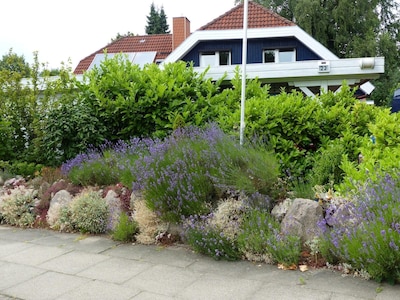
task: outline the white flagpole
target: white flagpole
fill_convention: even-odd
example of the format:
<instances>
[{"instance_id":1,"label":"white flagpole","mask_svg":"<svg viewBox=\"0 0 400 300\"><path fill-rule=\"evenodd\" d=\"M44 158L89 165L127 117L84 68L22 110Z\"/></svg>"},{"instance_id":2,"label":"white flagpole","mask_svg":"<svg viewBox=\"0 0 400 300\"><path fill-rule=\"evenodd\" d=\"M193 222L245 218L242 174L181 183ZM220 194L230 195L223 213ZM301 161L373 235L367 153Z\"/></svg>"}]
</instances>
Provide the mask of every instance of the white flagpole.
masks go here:
<instances>
[{"instance_id":1,"label":"white flagpole","mask_svg":"<svg viewBox=\"0 0 400 300\"><path fill-rule=\"evenodd\" d=\"M241 104L240 127L240 145L243 145L244 136L245 122L245 109L246 87L246 75L247 53L247 38L248 16L248 0L244 0L244 4L243 25L243 30L244 32L242 50L242 79L241 100Z\"/></svg>"}]
</instances>

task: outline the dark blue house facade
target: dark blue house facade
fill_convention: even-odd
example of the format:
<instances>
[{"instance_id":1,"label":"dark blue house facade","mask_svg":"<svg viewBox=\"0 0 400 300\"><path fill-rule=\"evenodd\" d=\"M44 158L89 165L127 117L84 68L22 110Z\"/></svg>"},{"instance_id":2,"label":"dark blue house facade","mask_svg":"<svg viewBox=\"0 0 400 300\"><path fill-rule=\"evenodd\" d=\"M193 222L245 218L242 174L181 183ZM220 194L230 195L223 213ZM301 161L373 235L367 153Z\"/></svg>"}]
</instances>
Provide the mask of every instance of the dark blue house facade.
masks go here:
<instances>
[{"instance_id":1,"label":"dark blue house facade","mask_svg":"<svg viewBox=\"0 0 400 300\"><path fill-rule=\"evenodd\" d=\"M248 40L247 64L266 63L265 56L266 51L286 51L284 50L290 51L294 50L294 61L321 60L322 58L297 39L293 37L285 37L281 38L264 38ZM228 61L228 65L237 65L242 63L242 39L236 39L234 40L202 41L199 43L180 59L187 62L193 62L194 67L200 67L201 65L200 61L202 54L214 52L227 52L231 55Z\"/></svg>"}]
</instances>

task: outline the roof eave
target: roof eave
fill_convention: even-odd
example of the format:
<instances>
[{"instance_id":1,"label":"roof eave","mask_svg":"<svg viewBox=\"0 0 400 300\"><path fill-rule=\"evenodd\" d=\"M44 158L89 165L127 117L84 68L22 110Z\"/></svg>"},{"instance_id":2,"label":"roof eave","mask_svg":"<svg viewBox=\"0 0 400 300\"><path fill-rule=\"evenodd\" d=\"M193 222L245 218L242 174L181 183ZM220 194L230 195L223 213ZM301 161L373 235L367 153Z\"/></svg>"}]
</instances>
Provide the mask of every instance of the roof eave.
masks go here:
<instances>
[{"instance_id":1,"label":"roof eave","mask_svg":"<svg viewBox=\"0 0 400 300\"><path fill-rule=\"evenodd\" d=\"M384 57L370 57L368 58L336 59L327 61L330 65L330 72L319 72L319 64L320 60L304 61L289 63L253 64L247 64L246 69L246 74L249 79L258 78L263 81L268 83L281 82L296 82L321 83L321 81L334 81L341 85L342 80L351 79L358 82L363 79L375 79L384 73ZM216 80L225 75L225 80L231 80L235 75L235 70L238 65L231 65L229 66L221 66L209 68L206 74L206 78L211 78ZM196 67L195 70L200 73L204 72L208 68L200 67ZM371 65L371 60L374 63Z\"/></svg>"}]
</instances>

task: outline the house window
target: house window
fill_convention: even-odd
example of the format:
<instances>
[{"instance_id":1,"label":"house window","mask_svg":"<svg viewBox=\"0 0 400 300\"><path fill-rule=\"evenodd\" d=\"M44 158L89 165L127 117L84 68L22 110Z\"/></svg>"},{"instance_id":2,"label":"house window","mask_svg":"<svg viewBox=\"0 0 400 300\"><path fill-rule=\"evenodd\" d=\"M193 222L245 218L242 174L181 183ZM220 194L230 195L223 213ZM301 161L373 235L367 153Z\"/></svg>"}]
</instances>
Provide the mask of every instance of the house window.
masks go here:
<instances>
[{"instance_id":1,"label":"house window","mask_svg":"<svg viewBox=\"0 0 400 300\"><path fill-rule=\"evenodd\" d=\"M230 53L229 51L220 51L219 54L219 65L229 65L231 64Z\"/></svg>"},{"instance_id":2,"label":"house window","mask_svg":"<svg viewBox=\"0 0 400 300\"><path fill-rule=\"evenodd\" d=\"M200 53L200 66L202 67L211 66L215 66L230 65L231 63L231 55L230 51L211 51L209 52L204 52Z\"/></svg>"},{"instance_id":3,"label":"house window","mask_svg":"<svg viewBox=\"0 0 400 300\"><path fill-rule=\"evenodd\" d=\"M263 62L266 63L279 63L292 62L296 61L296 54L295 49L291 48L287 49L283 49L265 50L263 52Z\"/></svg>"},{"instance_id":4,"label":"house window","mask_svg":"<svg viewBox=\"0 0 400 300\"><path fill-rule=\"evenodd\" d=\"M275 62L275 50L265 50L264 53L264 63L268 63Z\"/></svg>"}]
</instances>

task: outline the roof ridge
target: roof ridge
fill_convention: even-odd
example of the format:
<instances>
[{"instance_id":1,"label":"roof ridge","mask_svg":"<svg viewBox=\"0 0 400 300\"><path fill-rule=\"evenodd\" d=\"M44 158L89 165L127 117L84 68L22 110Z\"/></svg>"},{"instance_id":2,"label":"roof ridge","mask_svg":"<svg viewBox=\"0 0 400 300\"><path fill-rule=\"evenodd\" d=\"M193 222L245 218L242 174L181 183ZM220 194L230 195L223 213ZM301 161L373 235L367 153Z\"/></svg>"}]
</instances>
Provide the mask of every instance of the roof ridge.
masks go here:
<instances>
[{"instance_id":1,"label":"roof ridge","mask_svg":"<svg viewBox=\"0 0 400 300\"><path fill-rule=\"evenodd\" d=\"M253 1L249 1L249 11L252 7L255 8L262 9L264 12L269 14L273 17L284 23L288 26L293 26L297 25L293 22L283 17L269 9L260 4L256 3ZM244 3L240 3L228 11L216 18L199 28L198 30L205 30L213 25L219 21L220 21L236 12L238 10L243 8L244 7Z\"/></svg>"},{"instance_id":2,"label":"roof ridge","mask_svg":"<svg viewBox=\"0 0 400 300\"><path fill-rule=\"evenodd\" d=\"M232 8L228 11L221 15L215 18L211 21L204 25L199 28L198 30L205 30L202 28L205 28L214 23L220 19L228 15L239 8L241 6L243 6L243 3L240 3Z\"/></svg>"}]
</instances>

